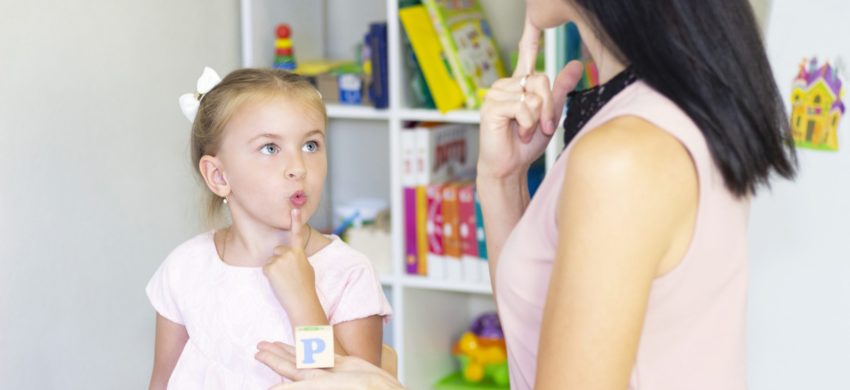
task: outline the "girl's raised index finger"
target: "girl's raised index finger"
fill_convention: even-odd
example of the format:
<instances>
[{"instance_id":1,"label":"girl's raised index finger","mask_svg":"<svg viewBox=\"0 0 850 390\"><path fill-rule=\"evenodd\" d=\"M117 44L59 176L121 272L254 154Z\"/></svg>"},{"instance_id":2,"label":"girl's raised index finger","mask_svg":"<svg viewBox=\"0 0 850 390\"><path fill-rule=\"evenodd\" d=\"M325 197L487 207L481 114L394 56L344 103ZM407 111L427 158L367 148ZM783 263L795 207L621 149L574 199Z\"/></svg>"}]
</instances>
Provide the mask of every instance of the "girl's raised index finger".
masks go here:
<instances>
[{"instance_id":1,"label":"girl's raised index finger","mask_svg":"<svg viewBox=\"0 0 850 390\"><path fill-rule=\"evenodd\" d=\"M303 228L303 224L301 218L301 214L300 209L296 208L291 208L291 234L290 247L299 249L303 248L303 244L301 236L301 232Z\"/></svg>"}]
</instances>

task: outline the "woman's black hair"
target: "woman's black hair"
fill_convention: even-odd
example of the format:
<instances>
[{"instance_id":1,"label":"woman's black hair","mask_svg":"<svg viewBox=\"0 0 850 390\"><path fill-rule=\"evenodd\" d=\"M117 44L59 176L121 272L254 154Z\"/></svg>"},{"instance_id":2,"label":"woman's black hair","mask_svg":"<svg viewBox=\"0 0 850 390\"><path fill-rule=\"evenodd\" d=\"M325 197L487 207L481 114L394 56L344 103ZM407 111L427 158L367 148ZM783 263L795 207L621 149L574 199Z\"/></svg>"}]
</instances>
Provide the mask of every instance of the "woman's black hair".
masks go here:
<instances>
[{"instance_id":1,"label":"woman's black hair","mask_svg":"<svg viewBox=\"0 0 850 390\"><path fill-rule=\"evenodd\" d=\"M768 185L772 171L788 179L795 177L797 160L784 103L776 85L752 8L747 0L569 0L577 4L594 28L600 40L624 62L630 65L637 77L674 102L693 120L703 133L711 153L730 191L739 196L753 195L760 184Z\"/></svg>"}]
</instances>

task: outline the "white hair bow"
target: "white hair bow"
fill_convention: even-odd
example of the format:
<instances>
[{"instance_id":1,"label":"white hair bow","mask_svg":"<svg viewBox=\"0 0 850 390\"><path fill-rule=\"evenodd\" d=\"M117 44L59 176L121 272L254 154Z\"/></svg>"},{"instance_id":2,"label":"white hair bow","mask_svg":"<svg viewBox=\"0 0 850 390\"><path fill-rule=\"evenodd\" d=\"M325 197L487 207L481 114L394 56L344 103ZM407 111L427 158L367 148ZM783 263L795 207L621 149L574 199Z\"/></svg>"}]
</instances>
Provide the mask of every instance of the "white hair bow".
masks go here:
<instances>
[{"instance_id":1,"label":"white hair bow","mask_svg":"<svg viewBox=\"0 0 850 390\"><path fill-rule=\"evenodd\" d=\"M196 93L188 93L184 94L179 97L179 104L184 115L188 118L190 122L193 122L197 114L201 100L206 93L207 93L221 81L221 77L212 69L206 66L197 82Z\"/></svg>"}]
</instances>

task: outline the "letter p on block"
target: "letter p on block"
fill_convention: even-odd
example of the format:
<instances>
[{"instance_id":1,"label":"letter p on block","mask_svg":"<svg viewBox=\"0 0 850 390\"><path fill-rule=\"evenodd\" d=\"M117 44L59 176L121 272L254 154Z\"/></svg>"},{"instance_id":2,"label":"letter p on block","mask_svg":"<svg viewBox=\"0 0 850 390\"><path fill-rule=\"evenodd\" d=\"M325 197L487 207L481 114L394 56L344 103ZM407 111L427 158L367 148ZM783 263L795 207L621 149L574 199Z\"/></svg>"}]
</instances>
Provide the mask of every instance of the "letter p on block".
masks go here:
<instances>
[{"instance_id":1,"label":"letter p on block","mask_svg":"<svg viewBox=\"0 0 850 390\"><path fill-rule=\"evenodd\" d=\"M333 367L334 363L334 346L333 331L332 326L306 326L296 327L295 334L296 364L296 368L324 368Z\"/></svg>"}]
</instances>

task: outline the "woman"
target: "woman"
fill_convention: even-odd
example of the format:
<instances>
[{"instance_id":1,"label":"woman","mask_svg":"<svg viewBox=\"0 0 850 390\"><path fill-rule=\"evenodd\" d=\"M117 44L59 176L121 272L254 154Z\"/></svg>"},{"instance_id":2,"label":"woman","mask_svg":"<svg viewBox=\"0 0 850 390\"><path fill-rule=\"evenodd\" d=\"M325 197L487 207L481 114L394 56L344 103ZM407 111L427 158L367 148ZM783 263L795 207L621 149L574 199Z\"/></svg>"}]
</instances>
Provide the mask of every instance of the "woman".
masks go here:
<instances>
[{"instance_id":1,"label":"woman","mask_svg":"<svg viewBox=\"0 0 850 390\"><path fill-rule=\"evenodd\" d=\"M797 165L783 103L775 85L750 5L746 0L711 1L693 0L527 0L527 18L515 77L497 81L490 90L481 111L481 140L477 184L483 210L494 292L507 343L512 389L746 389L745 348L745 313L747 270L746 230L750 199L772 174L792 179ZM541 30L570 22L575 22L599 72L600 87L571 95L565 127L566 147L531 200L525 180L529 165L542 154L557 122L567 92L574 87L582 67L569 63L550 87L546 76L530 73Z\"/></svg>"}]
</instances>

